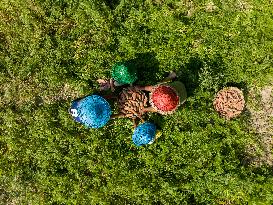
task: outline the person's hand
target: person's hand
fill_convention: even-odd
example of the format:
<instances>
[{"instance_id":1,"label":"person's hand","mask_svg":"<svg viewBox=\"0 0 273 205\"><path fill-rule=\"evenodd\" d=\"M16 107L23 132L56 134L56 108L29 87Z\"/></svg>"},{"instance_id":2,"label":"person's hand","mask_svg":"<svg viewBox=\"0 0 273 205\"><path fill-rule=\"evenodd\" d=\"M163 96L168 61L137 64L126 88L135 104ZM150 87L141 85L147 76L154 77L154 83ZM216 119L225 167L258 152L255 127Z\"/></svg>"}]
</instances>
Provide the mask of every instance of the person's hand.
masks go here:
<instances>
[{"instance_id":1,"label":"person's hand","mask_svg":"<svg viewBox=\"0 0 273 205\"><path fill-rule=\"evenodd\" d=\"M100 87L100 91L105 91L111 89L112 93L115 89L114 88L114 84L112 79L107 80L103 79L98 79L97 82L99 83Z\"/></svg>"}]
</instances>

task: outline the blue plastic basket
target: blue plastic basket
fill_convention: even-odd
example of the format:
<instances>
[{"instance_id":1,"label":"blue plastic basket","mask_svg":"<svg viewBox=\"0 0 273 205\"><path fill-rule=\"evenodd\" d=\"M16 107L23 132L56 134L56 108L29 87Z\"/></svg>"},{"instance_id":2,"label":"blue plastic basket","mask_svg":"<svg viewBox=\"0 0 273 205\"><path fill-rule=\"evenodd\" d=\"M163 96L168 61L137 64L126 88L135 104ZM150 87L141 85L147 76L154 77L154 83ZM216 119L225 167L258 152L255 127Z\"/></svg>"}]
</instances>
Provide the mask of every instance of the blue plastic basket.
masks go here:
<instances>
[{"instance_id":1,"label":"blue plastic basket","mask_svg":"<svg viewBox=\"0 0 273 205\"><path fill-rule=\"evenodd\" d=\"M132 138L133 141L136 146L139 146L148 144L154 141L156 133L156 126L152 123L146 122L142 124L141 124L135 128Z\"/></svg>"},{"instance_id":2,"label":"blue plastic basket","mask_svg":"<svg viewBox=\"0 0 273 205\"><path fill-rule=\"evenodd\" d=\"M111 113L111 109L109 104L103 97L96 95L92 95L84 98L78 101L73 101L70 109L70 113L74 113L72 115L76 121L81 123L87 127L92 128L99 128L104 126L110 119Z\"/></svg>"}]
</instances>

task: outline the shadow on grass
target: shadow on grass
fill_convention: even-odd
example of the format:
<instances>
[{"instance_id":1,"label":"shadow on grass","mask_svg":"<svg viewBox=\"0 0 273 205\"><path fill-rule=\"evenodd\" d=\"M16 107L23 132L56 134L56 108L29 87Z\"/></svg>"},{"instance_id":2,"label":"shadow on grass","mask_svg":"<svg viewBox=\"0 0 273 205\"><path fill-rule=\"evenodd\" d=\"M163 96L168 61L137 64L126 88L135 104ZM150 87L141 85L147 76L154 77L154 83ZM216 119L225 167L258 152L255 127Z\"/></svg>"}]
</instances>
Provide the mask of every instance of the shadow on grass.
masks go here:
<instances>
[{"instance_id":1,"label":"shadow on grass","mask_svg":"<svg viewBox=\"0 0 273 205\"><path fill-rule=\"evenodd\" d=\"M164 126L165 121L163 120L163 116L160 115L156 113L152 114L151 116L147 117L148 121L149 121L155 124L157 128L157 129L161 130Z\"/></svg>"},{"instance_id":2,"label":"shadow on grass","mask_svg":"<svg viewBox=\"0 0 273 205\"><path fill-rule=\"evenodd\" d=\"M153 85L157 83L158 81L158 79L156 77L156 73L158 73L159 69L159 63L155 56L157 55L153 52L148 52L146 53L141 53L137 54L135 59L129 60L128 62L136 67L138 74L138 79L136 83L134 84L145 85Z\"/></svg>"},{"instance_id":3,"label":"shadow on grass","mask_svg":"<svg viewBox=\"0 0 273 205\"><path fill-rule=\"evenodd\" d=\"M258 176L262 176L266 179L272 178L273 174L273 167L269 165L264 165L255 167L247 162L243 161L240 165L240 166L245 168L244 172L239 172L237 173L240 178L244 180L249 179L249 178L251 174L254 178Z\"/></svg>"},{"instance_id":4,"label":"shadow on grass","mask_svg":"<svg viewBox=\"0 0 273 205\"><path fill-rule=\"evenodd\" d=\"M8 146L6 142L2 141L0 141L0 156L2 156L7 153L8 149Z\"/></svg>"},{"instance_id":5,"label":"shadow on grass","mask_svg":"<svg viewBox=\"0 0 273 205\"><path fill-rule=\"evenodd\" d=\"M105 4L111 9L113 10L120 4L120 0L104 0Z\"/></svg>"},{"instance_id":6,"label":"shadow on grass","mask_svg":"<svg viewBox=\"0 0 273 205\"><path fill-rule=\"evenodd\" d=\"M188 63L183 66L177 73L179 74L178 79L180 81L184 83L186 88L188 97L193 95L194 93L194 92L199 85L199 74L200 70L203 66L203 63L199 57L191 57Z\"/></svg>"}]
</instances>

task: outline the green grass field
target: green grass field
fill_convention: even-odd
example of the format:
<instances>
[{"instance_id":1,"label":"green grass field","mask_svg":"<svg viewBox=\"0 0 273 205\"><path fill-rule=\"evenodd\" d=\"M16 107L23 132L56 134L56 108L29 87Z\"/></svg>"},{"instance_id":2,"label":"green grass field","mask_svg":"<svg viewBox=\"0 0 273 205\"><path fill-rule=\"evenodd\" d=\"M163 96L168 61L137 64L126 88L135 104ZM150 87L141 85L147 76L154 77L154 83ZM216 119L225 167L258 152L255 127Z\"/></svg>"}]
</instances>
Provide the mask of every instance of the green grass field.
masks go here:
<instances>
[{"instance_id":1,"label":"green grass field","mask_svg":"<svg viewBox=\"0 0 273 205\"><path fill-rule=\"evenodd\" d=\"M212 102L216 92L223 87L232 85L241 88L244 92L247 103L259 109L259 98L249 94L251 90L273 85L273 2L269 0L217 0L211 1L195 0L63 0L0 0L0 204L152 204L254 204L258 205L273 204L273 171L270 163L272 147L267 148L268 163L252 164L249 159L263 157L264 147L260 142L262 136L251 123L252 114L246 110L240 117L230 121L223 119L214 111ZM110 77L111 67L118 61L133 60L141 74L137 83L141 85L154 84L162 79L171 71L181 72L180 80L185 84L189 95L186 103L175 114L168 116L153 114L146 117L148 121L155 122L162 131L162 136L152 145L137 148L130 142L133 130L131 121L124 119L112 121L100 129L86 129L72 120L67 111L73 99L97 92L98 86L95 79ZM268 131L267 139L272 139L272 132ZM251 147L255 147L255 151L249 152Z\"/></svg>"}]
</instances>

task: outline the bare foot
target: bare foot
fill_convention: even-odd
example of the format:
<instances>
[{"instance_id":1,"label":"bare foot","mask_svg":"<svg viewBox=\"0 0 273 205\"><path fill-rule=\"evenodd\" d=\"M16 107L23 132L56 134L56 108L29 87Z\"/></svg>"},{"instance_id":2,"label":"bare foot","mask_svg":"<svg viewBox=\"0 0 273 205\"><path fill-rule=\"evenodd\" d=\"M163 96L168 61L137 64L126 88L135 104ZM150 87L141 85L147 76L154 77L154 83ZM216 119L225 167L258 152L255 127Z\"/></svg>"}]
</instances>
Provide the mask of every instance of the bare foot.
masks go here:
<instances>
[{"instance_id":1,"label":"bare foot","mask_svg":"<svg viewBox=\"0 0 273 205\"><path fill-rule=\"evenodd\" d=\"M150 92L153 90L154 86L133 86L138 90L142 90Z\"/></svg>"},{"instance_id":2,"label":"bare foot","mask_svg":"<svg viewBox=\"0 0 273 205\"><path fill-rule=\"evenodd\" d=\"M97 82L99 83L100 87L100 91L105 91L111 89L111 91L113 86L110 85L114 83L110 81L112 80L110 79L111 80L102 79L98 79Z\"/></svg>"},{"instance_id":3,"label":"bare foot","mask_svg":"<svg viewBox=\"0 0 273 205\"><path fill-rule=\"evenodd\" d=\"M112 116L111 114L111 119L123 118L127 117L123 114L113 114Z\"/></svg>"}]
</instances>

